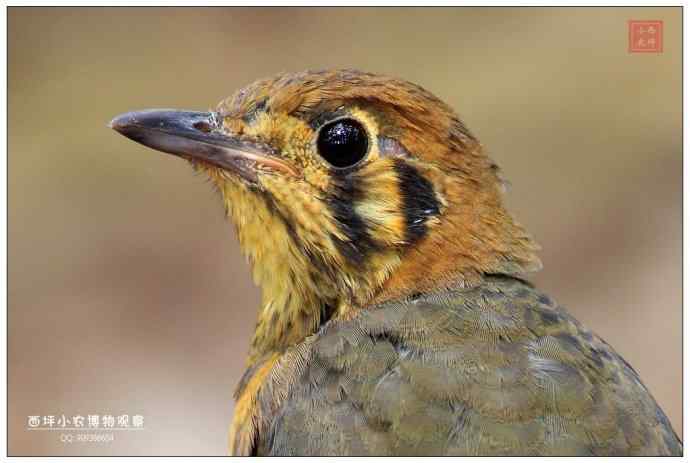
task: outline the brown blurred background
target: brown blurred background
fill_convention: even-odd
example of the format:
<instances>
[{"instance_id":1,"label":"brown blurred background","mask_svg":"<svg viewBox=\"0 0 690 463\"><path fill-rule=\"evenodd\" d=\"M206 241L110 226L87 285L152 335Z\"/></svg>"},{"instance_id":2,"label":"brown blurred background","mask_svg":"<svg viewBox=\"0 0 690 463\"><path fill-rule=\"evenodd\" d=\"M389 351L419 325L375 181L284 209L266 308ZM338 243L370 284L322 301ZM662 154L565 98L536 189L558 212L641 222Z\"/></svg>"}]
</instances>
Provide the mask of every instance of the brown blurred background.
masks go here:
<instances>
[{"instance_id":1,"label":"brown blurred background","mask_svg":"<svg viewBox=\"0 0 690 463\"><path fill-rule=\"evenodd\" d=\"M617 349L636 369L681 434L681 187L682 182L681 99L681 8L315 8L167 8L13 8L8 13L9 59L9 451L11 455L88 454L224 455L233 407L232 392L240 376L260 297L213 189L184 162L130 142L105 126L115 114L153 106L206 110L242 85L277 72L315 68L352 67L400 76L424 86L455 107L473 132L481 139L513 185L507 197L511 209L543 245L544 270L532 279ZM60 443L59 433L26 431L28 415L144 414L144 432L116 432L112 443ZM627 19L663 19L664 51L660 54L628 54Z\"/></svg>"}]
</instances>

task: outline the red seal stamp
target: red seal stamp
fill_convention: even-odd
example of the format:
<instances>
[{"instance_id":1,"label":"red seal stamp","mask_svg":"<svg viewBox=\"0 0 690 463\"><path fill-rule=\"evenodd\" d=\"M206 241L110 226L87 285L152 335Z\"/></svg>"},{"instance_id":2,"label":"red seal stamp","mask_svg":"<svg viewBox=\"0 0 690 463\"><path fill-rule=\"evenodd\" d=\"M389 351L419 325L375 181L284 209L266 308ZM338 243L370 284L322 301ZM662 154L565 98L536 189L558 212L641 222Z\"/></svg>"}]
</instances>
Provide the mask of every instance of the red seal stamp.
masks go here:
<instances>
[{"instance_id":1,"label":"red seal stamp","mask_svg":"<svg viewBox=\"0 0 690 463\"><path fill-rule=\"evenodd\" d=\"M659 20L628 20L628 27L629 46L628 51L631 53L659 53L663 52L663 21Z\"/></svg>"}]
</instances>

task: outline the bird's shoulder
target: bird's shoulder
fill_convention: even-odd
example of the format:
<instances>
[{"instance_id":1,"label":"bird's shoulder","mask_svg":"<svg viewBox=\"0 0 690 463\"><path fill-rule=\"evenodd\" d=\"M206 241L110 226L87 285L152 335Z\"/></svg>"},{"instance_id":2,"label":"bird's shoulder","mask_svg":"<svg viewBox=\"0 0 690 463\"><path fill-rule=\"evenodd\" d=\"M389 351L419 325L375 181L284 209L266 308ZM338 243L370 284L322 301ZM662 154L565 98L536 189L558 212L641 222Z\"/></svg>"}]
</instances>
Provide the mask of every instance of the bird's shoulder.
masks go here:
<instances>
[{"instance_id":1,"label":"bird's shoulder","mask_svg":"<svg viewBox=\"0 0 690 463\"><path fill-rule=\"evenodd\" d=\"M429 454L433 455L622 454L678 454L681 447L668 421L634 371L609 345L592 333L549 298L519 279L488 276L482 285L419 296L366 309L349 321L332 320L315 335L273 362L254 400L256 431L251 450L257 454L332 455L366 454L383 455Z\"/></svg>"}]
</instances>

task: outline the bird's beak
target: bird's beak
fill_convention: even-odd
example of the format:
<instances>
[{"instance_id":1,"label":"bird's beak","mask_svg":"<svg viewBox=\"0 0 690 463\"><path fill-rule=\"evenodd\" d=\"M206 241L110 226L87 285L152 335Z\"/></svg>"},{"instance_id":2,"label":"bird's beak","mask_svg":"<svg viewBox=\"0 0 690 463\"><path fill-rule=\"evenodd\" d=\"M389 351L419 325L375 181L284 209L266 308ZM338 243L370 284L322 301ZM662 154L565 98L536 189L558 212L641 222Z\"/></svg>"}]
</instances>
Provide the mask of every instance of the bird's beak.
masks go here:
<instances>
[{"instance_id":1,"label":"bird's beak","mask_svg":"<svg viewBox=\"0 0 690 463\"><path fill-rule=\"evenodd\" d=\"M130 112L118 116L110 122L110 127L127 137L148 147L171 154L208 163L236 173L249 182L257 183L257 172L266 169L292 175L297 175L293 167L277 157L267 145L227 135L221 129L215 113L161 109Z\"/></svg>"}]
</instances>

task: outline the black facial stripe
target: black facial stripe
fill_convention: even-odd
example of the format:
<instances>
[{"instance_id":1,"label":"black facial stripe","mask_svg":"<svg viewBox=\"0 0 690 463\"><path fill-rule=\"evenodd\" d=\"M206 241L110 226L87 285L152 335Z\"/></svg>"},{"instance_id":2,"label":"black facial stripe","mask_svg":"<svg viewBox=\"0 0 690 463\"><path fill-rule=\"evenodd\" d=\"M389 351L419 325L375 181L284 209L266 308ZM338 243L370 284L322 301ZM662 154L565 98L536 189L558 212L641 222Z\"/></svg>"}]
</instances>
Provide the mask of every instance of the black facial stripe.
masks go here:
<instances>
[{"instance_id":1,"label":"black facial stripe","mask_svg":"<svg viewBox=\"0 0 690 463\"><path fill-rule=\"evenodd\" d=\"M372 251L379 249L379 245L372 239L365 221L355 212L354 205L363 195L357 178L352 175L347 175L340 178L335 194L329 198L328 203L334 218L337 220L338 226L348 239L343 240L331 234L331 237L339 251L343 255L350 261L358 265L363 264L366 257Z\"/></svg>"},{"instance_id":2,"label":"black facial stripe","mask_svg":"<svg viewBox=\"0 0 690 463\"><path fill-rule=\"evenodd\" d=\"M402 206L405 217L406 227L406 242L413 243L423 237L427 231L427 219L432 216L440 214L439 203L436 197L432 184L417 171L417 169L402 159L397 159L394 166L398 178L402 199Z\"/></svg>"},{"instance_id":3,"label":"black facial stripe","mask_svg":"<svg viewBox=\"0 0 690 463\"><path fill-rule=\"evenodd\" d=\"M268 194L260 190L256 190L260 196L264 201L267 207L274 215L278 217L285 226L289 237L295 246L304 251L305 249L293 225L284 214L280 211L275 202L273 198Z\"/></svg>"}]
</instances>

